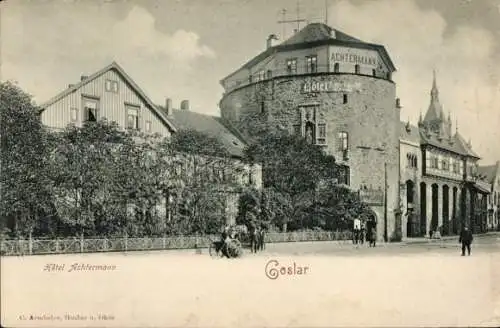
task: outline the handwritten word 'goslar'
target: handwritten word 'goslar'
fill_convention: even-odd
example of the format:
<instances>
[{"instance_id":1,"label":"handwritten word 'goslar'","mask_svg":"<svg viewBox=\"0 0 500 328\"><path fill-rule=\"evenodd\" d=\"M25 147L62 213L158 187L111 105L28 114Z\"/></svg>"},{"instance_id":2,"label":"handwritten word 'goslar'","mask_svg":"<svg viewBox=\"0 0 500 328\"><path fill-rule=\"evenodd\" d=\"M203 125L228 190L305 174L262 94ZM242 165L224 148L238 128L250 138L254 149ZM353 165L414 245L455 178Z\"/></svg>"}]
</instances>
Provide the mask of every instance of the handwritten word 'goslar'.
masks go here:
<instances>
[{"instance_id":1,"label":"handwritten word 'goslar'","mask_svg":"<svg viewBox=\"0 0 500 328\"><path fill-rule=\"evenodd\" d=\"M265 267L265 273L268 278L272 280L276 280L281 276L289 276L304 275L308 273L309 267L305 266L298 266L295 262L291 265L286 266L282 265L276 260L272 260L268 261Z\"/></svg>"}]
</instances>

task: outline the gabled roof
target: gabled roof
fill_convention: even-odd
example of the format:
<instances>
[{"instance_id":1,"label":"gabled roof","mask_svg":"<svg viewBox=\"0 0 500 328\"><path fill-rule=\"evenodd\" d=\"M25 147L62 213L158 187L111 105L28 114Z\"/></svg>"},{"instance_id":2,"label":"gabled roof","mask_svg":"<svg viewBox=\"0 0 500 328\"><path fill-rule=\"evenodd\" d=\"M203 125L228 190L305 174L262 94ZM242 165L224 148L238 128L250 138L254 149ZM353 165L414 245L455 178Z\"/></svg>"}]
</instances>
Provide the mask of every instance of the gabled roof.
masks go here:
<instances>
[{"instance_id":1,"label":"gabled roof","mask_svg":"<svg viewBox=\"0 0 500 328\"><path fill-rule=\"evenodd\" d=\"M420 129L420 135L423 145L429 145L452 152L457 154L466 156L478 159L480 158L469 146L461 136L458 132L450 138L444 136L440 138L434 133L426 133L425 129Z\"/></svg>"},{"instance_id":2,"label":"gabled roof","mask_svg":"<svg viewBox=\"0 0 500 328\"><path fill-rule=\"evenodd\" d=\"M421 140L419 130L419 128L410 124L407 122L400 122L400 128L399 126L400 135L399 133L400 139L401 140L409 141L411 142L420 144Z\"/></svg>"},{"instance_id":3,"label":"gabled roof","mask_svg":"<svg viewBox=\"0 0 500 328\"><path fill-rule=\"evenodd\" d=\"M187 110L172 109L172 113L168 117L177 130L195 130L206 134L219 140L229 153L231 156L242 158L244 149L247 145L247 142L241 134L225 120L219 117L198 113ZM162 111L164 115L168 115L166 109L162 106L156 106Z\"/></svg>"},{"instance_id":4,"label":"gabled roof","mask_svg":"<svg viewBox=\"0 0 500 328\"><path fill-rule=\"evenodd\" d=\"M500 161L497 161L494 165L484 166L478 166L478 171L481 175L485 176L486 181L494 185L494 181L496 177L500 174Z\"/></svg>"},{"instance_id":5,"label":"gabled roof","mask_svg":"<svg viewBox=\"0 0 500 328\"><path fill-rule=\"evenodd\" d=\"M176 128L172 124L161 111L158 111L156 106L151 100L144 92L123 69L120 65L114 61L109 65L89 76L85 79L74 85L66 89L54 97L49 100L45 103L41 105L41 113L49 106L78 89L91 82L105 73L111 70L115 70L132 89L149 105L151 109L160 119L172 132L176 132Z\"/></svg>"},{"instance_id":6,"label":"gabled roof","mask_svg":"<svg viewBox=\"0 0 500 328\"><path fill-rule=\"evenodd\" d=\"M222 82L236 73L244 69L248 69L254 66L270 56L279 52L283 52L288 51L326 45L336 45L356 48L376 50L392 72L397 70L396 69L384 46L376 44L364 42L345 33L329 26L323 23L310 23L290 38L278 45L268 48L250 60L242 66L225 77L220 81Z\"/></svg>"},{"instance_id":7,"label":"gabled roof","mask_svg":"<svg viewBox=\"0 0 500 328\"><path fill-rule=\"evenodd\" d=\"M461 146L464 150L464 154L468 156L480 159L480 156L476 153L474 152L470 146L460 134L458 131L455 134L454 138Z\"/></svg>"}]
</instances>

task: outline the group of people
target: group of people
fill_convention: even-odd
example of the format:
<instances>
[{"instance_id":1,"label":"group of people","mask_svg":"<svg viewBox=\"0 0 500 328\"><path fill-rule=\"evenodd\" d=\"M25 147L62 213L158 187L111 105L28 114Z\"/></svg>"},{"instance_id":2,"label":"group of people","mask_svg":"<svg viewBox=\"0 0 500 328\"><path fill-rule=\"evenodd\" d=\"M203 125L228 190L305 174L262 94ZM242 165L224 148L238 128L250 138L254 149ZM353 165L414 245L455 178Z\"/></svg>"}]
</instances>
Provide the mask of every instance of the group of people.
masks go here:
<instances>
[{"instance_id":1,"label":"group of people","mask_svg":"<svg viewBox=\"0 0 500 328\"><path fill-rule=\"evenodd\" d=\"M257 251L261 251L265 249L265 228L262 224L260 227L252 223L250 226L249 235L250 233L250 240L251 252L253 253L257 253Z\"/></svg>"},{"instance_id":2,"label":"group of people","mask_svg":"<svg viewBox=\"0 0 500 328\"><path fill-rule=\"evenodd\" d=\"M371 220L364 222L360 218L355 218L353 224L353 242L355 245L360 244L364 244L365 240L369 242L369 247L375 247L376 245L377 234L376 231L376 223Z\"/></svg>"},{"instance_id":3,"label":"group of people","mask_svg":"<svg viewBox=\"0 0 500 328\"><path fill-rule=\"evenodd\" d=\"M240 240L242 236L247 235L250 243L251 252L254 253L261 251L265 249L265 225L258 226L254 223L251 223L247 231L241 231L237 232L236 229L232 228L229 226L224 227L221 236L220 246L218 251L221 251L223 255L229 258L228 250L228 246L231 240L236 239Z\"/></svg>"}]
</instances>

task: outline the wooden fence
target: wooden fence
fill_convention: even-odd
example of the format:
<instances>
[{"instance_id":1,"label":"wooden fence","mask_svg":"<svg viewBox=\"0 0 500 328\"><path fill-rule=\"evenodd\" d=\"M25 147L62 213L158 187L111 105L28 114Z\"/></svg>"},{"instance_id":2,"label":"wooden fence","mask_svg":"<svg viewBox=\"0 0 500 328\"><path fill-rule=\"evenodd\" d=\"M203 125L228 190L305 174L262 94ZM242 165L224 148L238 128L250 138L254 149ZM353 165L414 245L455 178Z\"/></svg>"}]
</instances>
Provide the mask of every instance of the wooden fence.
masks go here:
<instances>
[{"instance_id":1,"label":"wooden fence","mask_svg":"<svg viewBox=\"0 0 500 328\"><path fill-rule=\"evenodd\" d=\"M208 248L211 242L220 239L219 235L206 235L202 236L173 236L161 238L88 238L42 239L4 239L0 241L0 255L21 255L56 254L83 253L136 251L186 249ZM273 233L274 232L266 233L265 238L266 243L294 242L315 241L344 241L351 240L351 232L303 231L305 232Z\"/></svg>"}]
</instances>

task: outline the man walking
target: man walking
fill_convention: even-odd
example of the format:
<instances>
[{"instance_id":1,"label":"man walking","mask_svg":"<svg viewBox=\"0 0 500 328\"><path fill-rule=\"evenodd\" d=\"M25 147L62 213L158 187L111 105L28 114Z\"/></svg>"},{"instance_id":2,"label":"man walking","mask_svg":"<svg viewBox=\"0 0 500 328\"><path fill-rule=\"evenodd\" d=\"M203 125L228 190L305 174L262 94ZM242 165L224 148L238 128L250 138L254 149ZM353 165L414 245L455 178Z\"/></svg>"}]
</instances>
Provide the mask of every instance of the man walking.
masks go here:
<instances>
[{"instance_id":1,"label":"man walking","mask_svg":"<svg viewBox=\"0 0 500 328\"><path fill-rule=\"evenodd\" d=\"M358 244L360 231L361 229L361 221L359 218L355 218L353 224L353 242L354 244Z\"/></svg>"},{"instance_id":2,"label":"man walking","mask_svg":"<svg viewBox=\"0 0 500 328\"><path fill-rule=\"evenodd\" d=\"M460 234L459 243L463 244L462 245L462 256L465 256L465 250L467 247L468 256L470 256L471 248L471 244L473 240L473 236L471 231L466 227L464 227Z\"/></svg>"}]
</instances>

